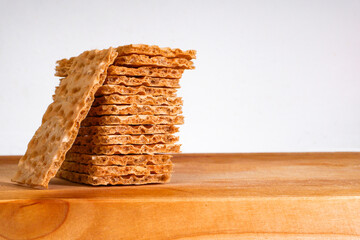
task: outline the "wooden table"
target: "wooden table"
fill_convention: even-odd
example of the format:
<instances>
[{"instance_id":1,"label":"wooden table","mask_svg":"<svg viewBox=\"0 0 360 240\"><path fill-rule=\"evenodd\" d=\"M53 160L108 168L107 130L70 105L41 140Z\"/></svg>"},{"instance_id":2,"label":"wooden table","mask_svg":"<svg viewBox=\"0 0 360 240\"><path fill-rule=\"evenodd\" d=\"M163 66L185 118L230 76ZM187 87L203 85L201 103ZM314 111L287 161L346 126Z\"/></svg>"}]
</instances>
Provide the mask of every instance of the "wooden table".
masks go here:
<instances>
[{"instance_id":1,"label":"wooden table","mask_svg":"<svg viewBox=\"0 0 360 240\"><path fill-rule=\"evenodd\" d=\"M292 239L316 239L337 240L360 239L360 153L271 153L267 154L182 154L175 157L175 171L171 183L159 185L98 187L75 184L56 178L51 181L48 190L31 189L11 183L10 179L15 171L18 157L0 157L0 239L163 239Z\"/></svg>"}]
</instances>

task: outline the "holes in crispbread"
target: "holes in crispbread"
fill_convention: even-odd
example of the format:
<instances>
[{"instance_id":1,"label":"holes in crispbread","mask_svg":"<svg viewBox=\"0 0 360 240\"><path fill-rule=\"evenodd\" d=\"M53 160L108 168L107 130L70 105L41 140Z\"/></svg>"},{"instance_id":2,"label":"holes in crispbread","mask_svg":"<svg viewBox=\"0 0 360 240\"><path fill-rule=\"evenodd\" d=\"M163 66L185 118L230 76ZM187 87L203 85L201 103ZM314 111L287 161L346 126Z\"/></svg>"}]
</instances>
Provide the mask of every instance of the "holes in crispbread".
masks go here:
<instances>
[{"instance_id":1,"label":"holes in crispbread","mask_svg":"<svg viewBox=\"0 0 360 240\"><path fill-rule=\"evenodd\" d=\"M75 87L71 90L72 94L74 94L78 93L81 89L80 87Z\"/></svg>"}]
</instances>

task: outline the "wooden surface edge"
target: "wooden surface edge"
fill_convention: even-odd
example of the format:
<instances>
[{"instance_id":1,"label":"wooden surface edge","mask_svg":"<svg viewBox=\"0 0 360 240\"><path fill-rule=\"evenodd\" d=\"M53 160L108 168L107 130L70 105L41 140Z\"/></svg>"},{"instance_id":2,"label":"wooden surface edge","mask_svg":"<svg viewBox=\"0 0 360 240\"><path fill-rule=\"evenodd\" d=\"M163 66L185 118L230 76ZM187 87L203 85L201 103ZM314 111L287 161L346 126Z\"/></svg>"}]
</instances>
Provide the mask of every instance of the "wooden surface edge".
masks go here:
<instances>
[{"instance_id":1,"label":"wooden surface edge","mask_svg":"<svg viewBox=\"0 0 360 240\"><path fill-rule=\"evenodd\" d=\"M314 198L308 199L293 197L289 198L274 198L256 199L246 198L223 201L193 200L171 201L140 201L97 200L71 199L51 199L0 201L0 239L19 239L25 236L29 239L69 239L92 239L97 236L101 239L116 239L120 236L124 239L223 239L236 237L238 239L354 239L360 239L360 217L358 213L360 202L360 198Z\"/></svg>"}]
</instances>

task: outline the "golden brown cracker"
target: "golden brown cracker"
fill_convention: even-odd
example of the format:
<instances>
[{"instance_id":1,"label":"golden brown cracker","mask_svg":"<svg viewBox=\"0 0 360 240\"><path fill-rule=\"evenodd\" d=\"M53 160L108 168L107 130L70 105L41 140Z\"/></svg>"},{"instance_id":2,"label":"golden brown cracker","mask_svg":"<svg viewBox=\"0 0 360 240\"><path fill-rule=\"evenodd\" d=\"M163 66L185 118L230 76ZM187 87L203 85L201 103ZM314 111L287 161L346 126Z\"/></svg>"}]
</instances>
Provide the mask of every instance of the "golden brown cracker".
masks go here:
<instances>
[{"instance_id":1,"label":"golden brown cracker","mask_svg":"<svg viewBox=\"0 0 360 240\"><path fill-rule=\"evenodd\" d=\"M107 155L124 154L144 154L167 153L176 153L180 152L180 145L172 144L151 144L147 145L88 145L84 146L78 145L73 145L69 151L74 153L93 154Z\"/></svg>"},{"instance_id":2,"label":"golden brown cracker","mask_svg":"<svg viewBox=\"0 0 360 240\"><path fill-rule=\"evenodd\" d=\"M142 86L138 87L130 87L118 85L104 85L99 88L95 94L96 97L106 95L116 94L125 95L142 95L161 96L176 96L177 89L171 88L149 87Z\"/></svg>"},{"instance_id":3,"label":"golden brown cracker","mask_svg":"<svg viewBox=\"0 0 360 240\"><path fill-rule=\"evenodd\" d=\"M168 58L161 56L150 56L134 54L130 54L132 55L120 56L115 60L114 65L118 66L137 67L147 66L154 67L164 67L180 69L194 69L193 62L184 58Z\"/></svg>"},{"instance_id":4,"label":"golden brown cracker","mask_svg":"<svg viewBox=\"0 0 360 240\"><path fill-rule=\"evenodd\" d=\"M81 126L93 126L120 125L124 124L133 125L164 124L169 125L180 125L184 123L184 117L180 115L176 116L166 116L158 115L160 116L144 115L131 115L129 116L111 116L91 117L87 117L81 122Z\"/></svg>"},{"instance_id":5,"label":"golden brown cracker","mask_svg":"<svg viewBox=\"0 0 360 240\"><path fill-rule=\"evenodd\" d=\"M117 145L130 144L172 144L178 141L180 137L170 134L151 134L147 135L96 135L78 136L73 144L78 145L111 145L115 144Z\"/></svg>"},{"instance_id":6,"label":"golden brown cracker","mask_svg":"<svg viewBox=\"0 0 360 240\"><path fill-rule=\"evenodd\" d=\"M180 88L179 79L158 78L150 77L138 77L118 76L107 76L106 81L105 79L104 85L115 85L136 86L142 86L161 87Z\"/></svg>"},{"instance_id":7,"label":"golden brown cracker","mask_svg":"<svg viewBox=\"0 0 360 240\"><path fill-rule=\"evenodd\" d=\"M180 106L162 106L140 105L99 105L101 106L96 106L91 108L87 116L93 116L116 115L174 115L181 114L182 112L182 107Z\"/></svg>"},{"instance_id":8,"label":"golden brown cracker","mask_svg":"<svg viewBox=\"0 0 360 240\"><path fill-rule=\"evenodd\" d=\"M127 96L115 94L111 94L111 95L102 96L95 98L95 100L93 104L93 108L94 106L103 105L112 105L116 104L123 105L127 105L134 104L141 105L174 106L180 106L184 103L183 102L181 97L173 97L161 96L139 95L135 95Z\"/></svg>"},{"instance_id":9,"label":"golden brown cracker","mask_svg":"<svg viewBox=\"0 0 360 240\"><path fill-rule=\"evenodd\" d=\"M115 125L111 126L98 126L82 127L79 129L78 136L89 135L129 135L152 134L172 134L178 132L179 128L173 125Z\"/></svg>"},{"instance_id":10,"label":"golden brown cracker","mask_svg":"<svg viewBox=\"0 0 360 240\"><path fill-rule=\"evenodd\" d=\"M106 166L115 165L124 166L135 165L139 166L150 165L154 165L171 164L171 160L172 156L164 154L150 155L93 155L87 154L71 153L67 153L65 161L82 163L83 164L103 165Z\"/></svg>"},{"instance_id":11,"label":"golden brown cracker","mask_svg":"<svg viewBox=\"0 0 360 240\"><path fill-rule=\"evenodd\" d=\"M60 86L56 89L53 103L50 104L43 117L42 123L29 143L25 155L20 159L17 172L12 180L16 182L34 186L40 186L47 187L50 180L54 176L64 160L66 152L69 150L76 137L81 122L85 117L89 110L94 99L95 92L103 83L106 77L105 73L109 65L112 64L117 54L113 48L101 50L86 51L74 59L68 72L68 76L60 82Z\"/></svg>"},{"instance_id":12,"label":"golden brown cracker","mask_svg":"<svg viewBox=\"0 0 360 240\"><path fill-rule=\"evenodd\" d=\"M170 181L171 173L160 174L140 175L134 175L112 176L103 176L99 177L86 174L71 172L63 170L60 170L57 175L58 177L77 183L81 183L91 185L137 185L155 183L165 183Z\"/></svg>"},{"instance_id":13,"label":"golden brown cracker","mask_svg":"<svg viewBox=\"0 0 360 240\"><path fill-rule=\"evenodd\" d=\"M102 166L86 164L82 164L74 162L69 162L65 161L61 166L61 170L79 173L88 174L92 176L99 176L97 177L106 176L113 176L132 175L130 174L139 175L162 174L172 172L173 168L173 164L161 165L155 165L133 166Z\"/></svg>"},{"instance_id":14,"label":"golden brown cracker","mask_svg":"<svg viewBox=\"0 0 360 240\"><path fill-rule=\"evenodd\" d=\"M188 60L195 59L196 57L196 50L182 50L177 48L175 49L167 48L169 47L164 48L160 48L160 47L155 45L137 44L131 44L129 45L121 46L116 49L119 54L119 56L126 55L135 54L139 54L151 56L163 56L169 58L184 58Z\"/></svg>"}]
</instances>

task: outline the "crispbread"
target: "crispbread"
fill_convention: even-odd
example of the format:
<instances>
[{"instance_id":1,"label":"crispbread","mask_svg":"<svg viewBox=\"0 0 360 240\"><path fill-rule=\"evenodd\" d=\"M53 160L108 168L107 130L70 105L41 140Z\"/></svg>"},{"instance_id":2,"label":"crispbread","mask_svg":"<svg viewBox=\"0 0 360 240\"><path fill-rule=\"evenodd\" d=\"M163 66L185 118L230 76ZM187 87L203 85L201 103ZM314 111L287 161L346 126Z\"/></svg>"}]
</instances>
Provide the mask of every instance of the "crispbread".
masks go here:
<instances>
[{"instance_id":1,"label":"crispbread","mask_svg":"<svg viewBox=\"0 0 360 240\"><path fill-rule=\"evenodd\" d=\"M170 155L156 154L158 155L99 155L93 155L73 153L67 153L65 161L82 163L84 164L103 165L107 166L114 165L125 166L134 165L141 166L148 165L152 165L171 164L171 160L172 156Z\"/></svg>"},{"instance_id":2,"label":"crispbread","mask_svg":"<svg viewBox=\"0 0 360 240\"><path fill-rule=\"evenodd\" d=\"M102 85L95 94L95 96L99 96L115 94L126 95L143 95L162 96L176 96L177 89L171 88L149 87L142 86L138 87L130 87L118 85Z\"/></svg>"},{"instance_id":3,"label":"crispbread","mask_svg":"<svg viewBox=\"0 0 360 240\"><path fill-rule=\"evenodd\" d=\"M155 165L133 166L102 166L86 164L82 164L74 162L69 162L65 161L61 166L61 170L86 174L93 176L117 176L134 174L135 175L140 175L161 174L168 173L172 172L173 168L173 164L163 165Z\"/></svg>"},{"instance_id":4,"label":"crispbread","mask_svg":"<svg viewBox=\"0 0 360 240\"><path fill-rule=\"evenodd\" d=\"M107 136L101 135L96 135L78 136L73 144L77 145L101 145L124 144L171 144L177 142L179 139L179 137L169 134L153 134L151 135L105 135Z\"/></svg>"},{"instance_id":5,"label":"crispbread","mask_svg":"<svg viewBox=\"0 0 360 240\"><path fill-rule=\"evenodd\" d=\"M150 77L137 77L117 76L108 76L105 81L103 85L115 85L136 86L145 86L162 87L180 88L179 82L179 79L156 78Z\"/></svg>"},{"instance_id":6,"label":"crispbread","mask_svg":"<svg viewBox=\"0 0 360 240\"><path fill-rule=\"evenodd\" d=\"M139 67L143 66L160 67L178 68L183 69L194 69L193 62L184 58L168 58L161 56L150 56L134 54L130 54L132 55L122 56L118 57L113 64L118 66Z\"/></svg>"},{"instance_id":7,"label":"crispbread","mask_svg":"<svg viewBox=\"0 0 360 240\"><path fill-rule=\"evenodd\" d=\"M153 67L143 67L135 68L120 66L110 66L107 73L109 75L130 76L143 76L156 77L163 78L180 79L184 71L184 69L163 68ZM56 66L56 71L55 76L62 77L66 77L68 74L69 68L65 67L60 67L60 65ZM62 61L64 60L59 60Z\"/></svg>"},{"instance_id":8,"label":"crispbread","mask_svg":"<svg viewBox=\"0 0 360 240\"><path fill-rule=\"evenodd\" d=\"M110 66L108 70L108 75L132 76L147 76L152 77L169 78L173 78L177 79L181 78L182 75L184 71L184 69L163 68L151 67L144 67L134 68L119 66Z\"/></svg>"},{"instance_id":9,"label":"crispbread","mask_svg":"<svg viewBox=\"0 0 360 240\"><path fill-rule=\"evenodd\" d=\"M125 135L154 134L172 134L178 132L179 128L173 125L115 125L111 126L100 126L82 127L79 129L78 136L89 135Z\"/></svg>"},{"instance_id":10,"label":"crispbread","mask_svg":"<svg viewBox=\"0 0 360 240\"><path fill-rule=\"evenodd\" d=\"M65 158L65 154L72 144L76 136L81 122L85 117L92 104L96 90L102 85L106 77L105 73L109 65L112 64L117 54L113 48L101 50L86 51L74 59L68 72L68 76L60 82L60 86L55 90L54 102L50 104L42 119L42 123L29 143L28 148L24 156L20 159L17 172L12 180L19 183L24 183L33 186L40 186L47 187L50 180L55 175Z\"/></svg>"},{"instance_id":11,"label":"crispbread","mask_svg":"<svg viewBox=\"0 0 360 240\"><path fill-rule=\"evenodd\" d=\"M174 115L181 114L182 112L182 107L180 106L161 106L139 105L99 105L101 106L92 107L89 112L87 116L92 116L115 115Z\"/></svg>"},{"instance_id":12,"label":"crispbread","mask_svg":"<svg viewBox=\"0 0 360 240\"><path fill-rule=\"evenodd\" d=\"M133 125L161 124L172 125L180 125L184 123L184 117L180 115L176 116L165 116L159 115L161 116L143 115L131 115L129 116L111 116L91 117L87 117L81 122L81 126L94 126L101 125L99 126L114 125L126 124Z\"/></svg>"},{"instance_id":13,"label":"crispbread","mask_svg":"<svg viewBox=\"0 0 360 240\"><path fill-rule=\"evenodd\" d=\"M184 51L177 48L178 49L164 48L160 48L159 46L153 45L153 46L142 44L130 44L132 45L121 46L116 49L119 54L119 56L126 55L135 54L139 54L153 56L162 56L170 58L184 58L189 60L197 58L196 57L196 51L194 50L188 50Z\"/></svg>"},{"instance_id":14,"label":"crispbread","mask_svg":"<svg viewBox=\"0 0 360 240\"><path fill-rule=\"evenodd\" d=\"M161 106L159 105L168 106L179 106L183 104L183 102L181 97L174 97L160 96L140 95L142 96L136 95L127 96L115 94L110 94L112 95L108 95L95 98L95 100L93 104L93 106L104 105L121 104L122 105L126 104L126 105L130 104L145 105L154 105Z\"/></svg>"},{"instance_id":15,"label":"crispbread","mask_svg":"<svg viewBox=\"0 0 360 240\"><path fill-rule=\"evenodd\" d=\"M94 176L61 170L57 174L58 177L63 178L70 181L78 183L82 183L92 185L137 185L155 183L164 183L169 182L171 173L160 174L140 175L109 176L104 176L98 177Z\"/></svg>"},{"instance_id":16,"label":"crispbread","mask_svg":"<svg viewBox=\"0 0 360 240\"><path fill-rule=\"evenodd\" d=\"M148 145L89 145L83 146L77 145L73 145L69 151L74 153L93 154L102 154L106 155L123 154L144 154L167 153L176 153L180 152L180 145L172 144L150 144Z\"/></svg>"}]
</instances>

